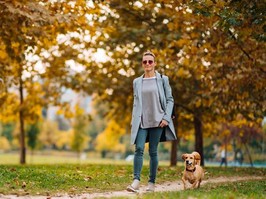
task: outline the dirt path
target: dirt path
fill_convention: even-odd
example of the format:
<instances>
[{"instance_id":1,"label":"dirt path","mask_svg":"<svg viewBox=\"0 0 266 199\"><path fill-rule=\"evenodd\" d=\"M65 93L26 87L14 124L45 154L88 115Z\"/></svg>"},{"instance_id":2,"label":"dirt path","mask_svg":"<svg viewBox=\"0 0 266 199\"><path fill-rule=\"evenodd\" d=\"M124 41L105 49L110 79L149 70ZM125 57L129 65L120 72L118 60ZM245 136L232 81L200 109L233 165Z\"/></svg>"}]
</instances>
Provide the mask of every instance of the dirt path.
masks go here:
<instances>
[{"instance_id":1,"label":"dirt path","mask_svg":"<svg viewBox=\"0 0 266 199\"><path fill-rule=\"evenodd\" d=\"M145 194L145 185L140 186L140 191L138 194L134 193L127 192L126 190L120 191L116 191L112 192L84 194L72 196L66 195L53 197L41 196L18 196L20 197L13 195L1 195L0 193L0 198L3 199L72 199L81 199L102 198L123 197L132 198L136 198L140 195ZM241 181L254 180L258 180L265 179L265 177L253 176L247 176L245 177L228 177L230 178L223 177L208 179L203 181L202 183L203 187L206 183L215 183L232 182ZM155 192L174 191L179 191L183 190L183 185L180 179L178 181L163 183L165 184L157 184L156 187Z\"/></svg>"}]
</instances>

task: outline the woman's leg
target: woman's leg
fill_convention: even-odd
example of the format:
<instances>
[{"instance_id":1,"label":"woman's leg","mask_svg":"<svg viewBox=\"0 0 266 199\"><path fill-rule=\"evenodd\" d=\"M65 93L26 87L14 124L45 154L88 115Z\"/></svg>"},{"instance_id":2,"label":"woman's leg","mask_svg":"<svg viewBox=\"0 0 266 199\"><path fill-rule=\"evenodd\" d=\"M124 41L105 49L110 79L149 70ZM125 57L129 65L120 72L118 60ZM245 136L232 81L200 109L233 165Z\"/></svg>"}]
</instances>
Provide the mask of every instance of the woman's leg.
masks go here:
<instances>
[{"instance_id":1,"label":"woman's leg","mask_svg":"<svg viewBox=\"0 0 266 199\"><path fill-rule=\"evenodd\" d=\"M140 180L140 176L143 164L143 156L145 144L146 139L148 131L146 130L148 129L143 129L139 128L138 134L136 138L135 150L134 163L134 179Z\"/></svg>"},{"instance_id":2,"label":"woman's leg","mask_svg":"<svg viewBox=\"0 0 266 199\"><path fill-rule=\"evenodd\" d=\"M158 164L158 154L157 150L160 139L162 134L163 128L162 128L156 127L158 128L153 128L149 129L149 146L150 164L150 171L149 182L154 183L155 183L156 176L157 172Z\"/></svg>"}]
</instances>

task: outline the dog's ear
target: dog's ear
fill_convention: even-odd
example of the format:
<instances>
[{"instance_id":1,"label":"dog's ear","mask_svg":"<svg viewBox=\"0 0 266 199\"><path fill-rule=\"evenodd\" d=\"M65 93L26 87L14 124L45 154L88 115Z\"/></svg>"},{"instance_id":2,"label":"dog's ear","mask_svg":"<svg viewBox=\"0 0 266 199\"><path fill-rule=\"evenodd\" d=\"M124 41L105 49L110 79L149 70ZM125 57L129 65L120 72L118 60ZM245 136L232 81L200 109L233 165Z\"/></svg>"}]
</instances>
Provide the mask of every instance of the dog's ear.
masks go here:
<instances>
[{"instance_id":1,"label":"dog's ear","mask_svg":"<svg viewBox=\"0 0 266 199\"><path fill-rule=\"evenodd\" d=\"M185 159L187 155L188 154L182 154L182 159L185 160Z\"/></svg>"},{"instance_id":2,"label":"dog's ear","mask_svg":"<svg viewBox=\"0 0 266 199\"><path fill-rule=\"evenodd\" d=\"M199 153L198 152L194 152L192 153L194 156L195 160L201 160L201 157Z\"/></svg>"}]
</instances>

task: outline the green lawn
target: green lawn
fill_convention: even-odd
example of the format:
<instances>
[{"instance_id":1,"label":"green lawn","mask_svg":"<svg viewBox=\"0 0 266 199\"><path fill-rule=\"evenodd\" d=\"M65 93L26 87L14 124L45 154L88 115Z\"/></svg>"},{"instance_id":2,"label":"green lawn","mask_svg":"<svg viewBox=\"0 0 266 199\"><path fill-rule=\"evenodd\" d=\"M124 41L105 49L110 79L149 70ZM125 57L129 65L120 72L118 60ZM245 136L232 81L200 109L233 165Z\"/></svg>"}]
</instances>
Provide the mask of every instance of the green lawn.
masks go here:
<instances>
[{"instance_id":1,"label":"green lawn","mask_svg":"<svg viewBox=\"0 0 266 199\"><path fill-rule=\"evenodd\" d=\"M123 160L103 159L97 156L87 157L88 158L82 160L78 158L75 154L71 153L67 153L61 152L63 153L57 153L51 152L51 153L31 155L27 155L26 158L26 163L29 164L35 164L33 165L40 164L102 164L102 163L106 164L110 163L121 164L131 164L131 162L127 162ZM15 165L19 163L19 154L15 154L11 153L13 154L0 154L0 165L2 164L6 165L7 164L15 164Z\"/></svg>"},{"instance_id":2,"label":"green lawn","mask_svg":"<svg viewBox=\"0 0 266 199\"><path fill-rule=\"evenodd\" d=\"M0 160L2 164L0 166L0 193L4 194L31 195L53 195L66 193L71 194L88 193L109 191L122 190L132 181L132 163L125 163L125 161L118 161L93 159L77 163L77 158L69 158L67 164L66 157L56 157L44 159L41 161L34 160L36 164L19 165L15 164L18 160L11 155L7 156L3 160L3 155L0 155ZM203 195L210 195L216 198L215 194L220 197L220 193L228 198L235 198L230 196L232 195L236 198L242 198L243 194L251 198L259 198L257 193L265 193L265 181L247 181L249 182L219 184L221 185L214 184L206 185L196 191L192 190L169 193L157 193L145 195L145 197L149 198L189 198L190 195L197 198L208 198ZM205 180L212 178L223 176L262 176L266 178L266 170L262 168L233 168L205 167ZM181 164L175 167L170 167L164 164L161 164L158 171L157 183L161 183L166 182L180 180L182 175L183 167ZM146 161L143 168L142 176L143 182L148 179L148 166ZM13 160L8 159L13 157Z\"/></svg>"},{"instance_id":3,"label":"green lawn","mask_svg":"<svg viewBox=\"0 0 266 199\"><path fill-rule=\"evenodd\" d=\"M147 199L177 198L188 199L261 199L265 198L266 192L266 180L260 180L258 181L244 181L231 183L209 184L205 185L199 189L194 190L190 190L175 192L169 192L145 194L142 198Z\"/></svg>"}]
</instances>

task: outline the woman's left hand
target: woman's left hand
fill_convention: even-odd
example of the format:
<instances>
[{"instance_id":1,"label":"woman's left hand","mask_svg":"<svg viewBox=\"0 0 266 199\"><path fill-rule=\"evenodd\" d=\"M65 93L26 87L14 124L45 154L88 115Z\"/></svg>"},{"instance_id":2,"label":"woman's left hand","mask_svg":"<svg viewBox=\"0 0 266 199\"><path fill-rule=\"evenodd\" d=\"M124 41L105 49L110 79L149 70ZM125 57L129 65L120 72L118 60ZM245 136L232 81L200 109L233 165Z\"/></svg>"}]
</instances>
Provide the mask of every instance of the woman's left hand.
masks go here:
<instances>
[{"instance_id":1,"label":"woman's left hand","mask_svg":"<svg viewBox=\"0 0 266 199\"><path fill-rule=\"evenodd\" d=\"M168 122L167 121L163 119L160 124L159 127L163 128L164 127L168 126Z\"/></svg>"}]
</instances>

